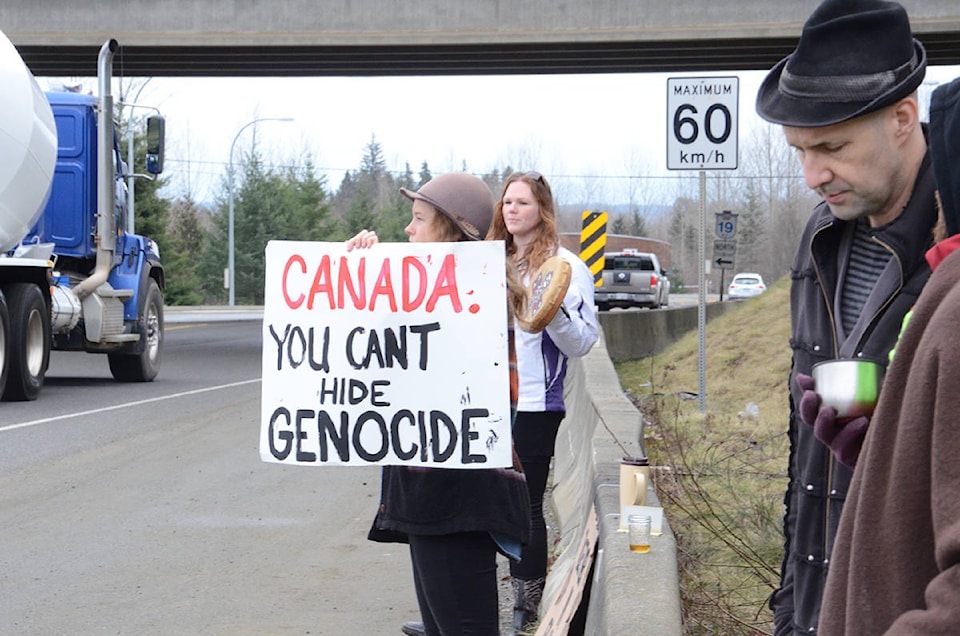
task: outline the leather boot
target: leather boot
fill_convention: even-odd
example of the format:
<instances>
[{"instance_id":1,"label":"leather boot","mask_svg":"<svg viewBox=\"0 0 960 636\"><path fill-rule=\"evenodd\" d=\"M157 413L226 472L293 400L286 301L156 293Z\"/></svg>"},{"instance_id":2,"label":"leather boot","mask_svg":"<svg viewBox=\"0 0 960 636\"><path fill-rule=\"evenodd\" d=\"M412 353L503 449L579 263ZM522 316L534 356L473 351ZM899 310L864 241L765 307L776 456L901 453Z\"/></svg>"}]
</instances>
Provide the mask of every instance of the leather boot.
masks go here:
<instances>
[{"instance_id":1,"label":"leather boot","mask_svg":"<svg viewBox=\"0 0 960 636\"><path fill-rule=\"evenodd\" d=\"M515 636L526 634L532 634L539 618L538 612L545 582L545 576L540 578L528 580L513 578L511 580L515 595L513 627Z\"/></svg>"}]
</instances>

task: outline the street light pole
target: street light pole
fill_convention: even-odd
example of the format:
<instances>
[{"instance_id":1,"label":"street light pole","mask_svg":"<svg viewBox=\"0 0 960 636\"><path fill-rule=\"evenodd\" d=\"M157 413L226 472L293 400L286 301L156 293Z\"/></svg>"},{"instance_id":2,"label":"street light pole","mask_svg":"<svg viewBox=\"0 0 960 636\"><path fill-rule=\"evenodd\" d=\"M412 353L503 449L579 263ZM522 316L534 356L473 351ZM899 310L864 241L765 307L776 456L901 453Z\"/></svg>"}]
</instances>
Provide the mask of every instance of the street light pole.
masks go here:
<instances>
[{"instance_id":1,"label":"street light pole","mask_svg":"<svg viewBox=\"0 0 960 636\"><path fill-rule=\"evenodd\" d=\"M245 129L260 122L267 121L276 121L291 122L293 118L258 118L249 122L239 129L232 142L230 149L228 172L229 205L228 218L228 306L235 306L235 245L234 222L234 177L233 154L236 142Z\"/></svg>"}]
</instances>

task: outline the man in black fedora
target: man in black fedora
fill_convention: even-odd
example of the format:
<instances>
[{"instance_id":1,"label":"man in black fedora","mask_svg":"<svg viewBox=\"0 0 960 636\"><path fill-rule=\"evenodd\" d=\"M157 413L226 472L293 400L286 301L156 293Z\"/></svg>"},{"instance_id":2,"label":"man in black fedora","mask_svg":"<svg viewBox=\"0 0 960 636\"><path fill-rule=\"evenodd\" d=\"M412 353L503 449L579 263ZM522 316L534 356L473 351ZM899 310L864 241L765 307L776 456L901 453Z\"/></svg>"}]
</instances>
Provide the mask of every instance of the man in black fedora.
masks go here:
<instances>
[{"instance_id":1,"label":"man in black fedora","mask_svg":"<svg viewBox=\"0 0 960 636\"><path fill-rule=\"evenodd\" d=\"M907 15L901 4L876 0L825 0L805 23L796 49L769 72L758 93L757 111L765 120L782 125L787 142L796 149L807 185L824 197L807 222L791 272L790 452L784 523L785 545L780 586L771 597L776 635L815 633L830 556L845 496L869 419L839 422L833 408L820 408L811 376L812 365L823 360L858 357L886 361L899 332L903 316L911 308L931 272L923 256L932 243L932 229L937 219L934 178L915 95L926 71L926 50L913 36Z\"/></svg>"}]
</instances>

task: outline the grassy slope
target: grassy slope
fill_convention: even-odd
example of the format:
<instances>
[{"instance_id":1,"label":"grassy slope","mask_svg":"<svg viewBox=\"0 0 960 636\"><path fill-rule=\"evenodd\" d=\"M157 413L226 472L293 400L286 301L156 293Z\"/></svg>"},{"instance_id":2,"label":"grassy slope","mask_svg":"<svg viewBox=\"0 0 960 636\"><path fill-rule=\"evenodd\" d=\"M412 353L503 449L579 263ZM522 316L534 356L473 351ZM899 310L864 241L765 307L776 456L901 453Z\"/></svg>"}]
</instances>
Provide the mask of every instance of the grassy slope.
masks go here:
<instances>
[{"instance_id":1,"label":"grassy slope","mask_svg":"<svg viewBox=\"0 0 960 636\"><path fill-rule=\"evenodd\" d=\"M698 334L694 331L663 353L650 359L618 364L620 382L649 420L645 432L648 453L658 470L657 488L680 543L681 582L685 608L685 631L689 634L759 634L771 631L770 614L764 603L777 582L782 548L782 497L786 482L787 444L787 378L789 370L789 280L785 276L761 296L739 303L736 308L709 322L706 331L706 413L700 413L695 395L698 390Z\"/></svg>"}]
</instances>

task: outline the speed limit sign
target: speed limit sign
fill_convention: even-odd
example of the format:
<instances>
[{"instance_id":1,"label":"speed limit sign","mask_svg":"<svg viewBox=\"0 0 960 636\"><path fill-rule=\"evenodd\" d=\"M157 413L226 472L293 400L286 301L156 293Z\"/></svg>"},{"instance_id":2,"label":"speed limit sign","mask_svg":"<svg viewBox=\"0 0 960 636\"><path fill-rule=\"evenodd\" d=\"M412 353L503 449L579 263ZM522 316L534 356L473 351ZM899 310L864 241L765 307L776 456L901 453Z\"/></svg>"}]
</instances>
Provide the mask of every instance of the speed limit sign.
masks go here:
<instances>
[{"instance_id":1,"label":"speed limit sign","mask_svg":"<svg viewBox=\"0 0 960 636\"><path fill-rule=\"evenodd\" d=\"M667 78L667 168L671 170L691 170L736 169L738 161L738 97L739 79L735 77L689 77L685 78Z\"/></svg>"}]
</instances>

